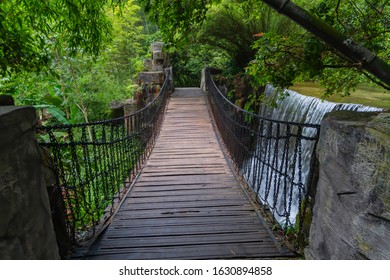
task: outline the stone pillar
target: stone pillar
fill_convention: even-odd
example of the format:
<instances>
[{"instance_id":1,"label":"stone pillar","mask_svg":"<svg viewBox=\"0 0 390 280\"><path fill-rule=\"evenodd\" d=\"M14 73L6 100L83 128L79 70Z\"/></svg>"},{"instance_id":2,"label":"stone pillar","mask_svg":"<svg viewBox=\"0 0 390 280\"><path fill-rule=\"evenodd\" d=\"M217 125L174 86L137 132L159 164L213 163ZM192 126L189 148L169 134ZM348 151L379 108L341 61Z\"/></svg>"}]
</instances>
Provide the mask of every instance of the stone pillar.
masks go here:
<instances>
[{"instance_id":1,"label":"stone pillar","mask_svg":"<svg viewBox=\"0 0 390 280\"><path fill-rule=\"evenodd\" d=\"M153 65L153 71L163 71L165 56L164 58L163 47L163 42L156 42L152 44L152 58L153 62L152 67Z\"/></svg>"},{"instance_id":2,"label":"stone pillar","mask_svg":"<svg viewBox=\"0 0 390 280\"><path fill-rule=\"evenodd\" d=\"M124 116L124 105L123 101L120 101L116 100L109 103L109 107L111 111L111 117L112 119L119 118L123 116Z\"/></svg>"},{"instance_id":3,"label":"stone pillar","mask_svg":"<svg viewBox=\"0 0 390 280\"><path fill-rule=\"evenodd\" d=\"M145 68L145 71L138 73L138 84L140 88L135 97L134 97L137 102L138 109L142 108L152 101L156 94L155 90L160 89L164 82L165 78L164 70L165 60L165 55L162 50L164 44L161 42L156 42L152 44L152 60L146 60L144 64Z\"/></svg>"},{"instance_id":4,"label":"stone pillar","mask_svg":"<svg viewBox=\"0 0 390 280\"><path fill-rule=\"evenodd\" d=\"M128 99L123 102L124 114L126 116L128 116L132 114L137 111L137 104L136 100L130 99ZM134 117L129 117L125 119L125 126L128 132L132 132L136 130L136 126L135 119Z\"/></svg>"},{"instance_id":5,"label":"stone pillar","mask_svg":"<svg viewBox=\"0 0 390 280\"><path fill-rule=\"evenodd\" d=\"M390 259L390 113L366 113L346 111L336 111L327 115L322 123L321 134L318 147L319 169L319 178L313 213L313 220L310 232L309 246L305 251L307 259Z\"/></svg>"},{"instance_id":6,"label":"stone pillar","mask_svg":"<svg viewBox=\"0 0 390 280\"><path fill-rule=\"evenodd\" d=\"M0 259L59 259L57 244L52 222L47 189L39 154L39 148L35 138L34 128L36 120L35 108L29 107L2 106L0 110L0 232Z\"/></svg>"}]
</instances>

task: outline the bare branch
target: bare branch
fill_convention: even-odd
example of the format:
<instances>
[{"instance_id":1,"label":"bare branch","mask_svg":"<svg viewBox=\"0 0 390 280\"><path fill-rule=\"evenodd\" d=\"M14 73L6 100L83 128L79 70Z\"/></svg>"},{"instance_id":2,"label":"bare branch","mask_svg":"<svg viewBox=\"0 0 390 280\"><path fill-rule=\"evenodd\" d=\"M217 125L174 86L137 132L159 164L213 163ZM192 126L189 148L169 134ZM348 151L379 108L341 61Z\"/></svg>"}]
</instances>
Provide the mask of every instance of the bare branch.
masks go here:
<instances>
[{"instance_id":1,"label":"bare branch","mask_svg":"<svg viewBox=\"0 0 390 280\"><path fill-rule=\"evenodd\" d=\"M371 3L370 1L366 0L364 1L366 2L368 6L370 6L371 9L376 11L378 14L382 15L383 9L382 11L378 10L376 6ZM383 7L388 4L386 3L388 2L387 0Z\"/></svg>"},{"instance_id":2,"label":"bare branch","mask_svg":"<svg viewBox=\"0 0 390 280\"><path fill-rule=\"evenodd\" d=\"M337 4L335 8L336 18L338 22L344 29L344 30L348 30L347 29L343 23L341 21L339 17L339 9L341 1L342 0L338 0Z\"/></svg>"}]
</instances>

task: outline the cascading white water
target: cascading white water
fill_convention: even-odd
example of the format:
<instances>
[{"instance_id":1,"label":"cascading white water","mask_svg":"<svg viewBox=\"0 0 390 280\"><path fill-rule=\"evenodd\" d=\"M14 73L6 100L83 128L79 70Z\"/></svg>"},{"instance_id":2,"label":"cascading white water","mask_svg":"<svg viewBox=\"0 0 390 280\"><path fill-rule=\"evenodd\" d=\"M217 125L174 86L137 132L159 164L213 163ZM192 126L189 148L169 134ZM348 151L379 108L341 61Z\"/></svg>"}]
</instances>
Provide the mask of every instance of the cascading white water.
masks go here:
<instances>
[{"instance_id":1,"label":"cascading white water","mask_svg":"<svg viewBox=\"0 0 390 280\"><path fill-rule=\"evenodd\" d=\"M303 123L320 124L325 114L332 111L337 110L360 111L364 112L375 111L382 111L382 108L371 107L358 104L349 104L324 101L318 98L306 96L303 95L291 90L284 90L285 97L277 102L277 108L272 108L268 107L259 113L264 117L267 117L271 119L292 122ZM270 85L267 85L265 94L270 98L274 98L277 93L277 89Z\"/></svg>"},{"instance_id":2,"label":"cascading white water","mask_svg":"<svg viewBox=\"0 0 390 280\"><path fill-rule=\"evenodd\" d=\"M310 162L314 147L316 141L305 139L315 137L317 132L316 128L303 126L302 129L303 138L291 140L288 144L288 151L276 147L282 143L272 139L265 144L264 139L258 139L256 151L252 157L247 160L243 167L248 166L252 168L244 168L243 173L247 181L258 193L260 199L269 205L274 205L274 217L283 225L294 225L299 208L299 200L307 184L310 170ZM365 106L358 104L346 104L323 101L317 98L305 96L291 90L285 90L286 97L277 101L277 108L265 107L261 108L260 115L264 118L286 122L312 124L320 124L325 114L332 111L337 110L362 111L366 112L373 111L381 111L384 109ZM272 180L276 169L285 165L285 171L292 173L285 176L293 181L291 178L298 178L302 183L302 188L297 185L286 193L287 187L286 179L280 180ZM286 135L286 129L293 129L292 133L295 134L299 127L284 125L280 125L278 129L272 128L267 133L282 135ZM260 160L256 153L260 154L262 152L271 153L265 168L258 168L257 165L264 165L264 158ZM269 85L266 88L266 96L273 99L277 93L275 88ZM302 165L296 165L297 159L296 151L299 146L299 153L302 158ZM291 207L289 216L284 216L287 208ZM283 157L287 154L288 159L283 160ZM300 141L301 146L297 145L297 141ZM291 200L291 206L286 202ZM269 128L263 127L264 130Z\"/></svg>"}]
</instances>

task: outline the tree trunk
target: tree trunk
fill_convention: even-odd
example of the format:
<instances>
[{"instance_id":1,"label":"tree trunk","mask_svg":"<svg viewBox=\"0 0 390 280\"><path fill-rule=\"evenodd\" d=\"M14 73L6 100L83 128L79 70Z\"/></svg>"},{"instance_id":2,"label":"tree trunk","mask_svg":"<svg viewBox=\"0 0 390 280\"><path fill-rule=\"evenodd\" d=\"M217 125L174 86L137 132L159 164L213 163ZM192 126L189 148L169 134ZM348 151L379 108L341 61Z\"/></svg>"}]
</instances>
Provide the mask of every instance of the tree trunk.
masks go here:
<instances>
[{"instance_id":1,"label":"tree trunk","mask_svg":"<svg viewBox=\"0 0 390 280\"><path fill-rule=\"evenodd\" d=\"M354 63L357 63L362 66L360 68L367 71L389 86L390 86L390 65L376 56L376 54L354 42L350 39L322 20L296 4L289 0L261 0L265 3L282 14L288 17L330 45L341 53L341 54Z\"/></svg>"}]
</instances>

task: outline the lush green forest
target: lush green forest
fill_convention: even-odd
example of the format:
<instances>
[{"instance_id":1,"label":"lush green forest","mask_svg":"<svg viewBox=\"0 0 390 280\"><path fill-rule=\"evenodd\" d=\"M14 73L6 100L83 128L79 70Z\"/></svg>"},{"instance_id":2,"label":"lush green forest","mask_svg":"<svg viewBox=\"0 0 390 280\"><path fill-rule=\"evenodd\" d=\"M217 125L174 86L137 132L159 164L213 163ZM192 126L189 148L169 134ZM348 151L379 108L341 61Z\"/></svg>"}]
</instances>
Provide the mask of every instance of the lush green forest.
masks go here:
<instances>
[{"instance_id":1,"label":"lush green forest","mask_svg":"<svg viewBox=\"0 0 390 280\"><path fill-rule=\"evenodd\" d=\"M51 113L55 122L68 123L86 122L109 117L108 103L113 100L131 98L137 89L134 80L138 72L143 69L143 60L150 57L150 46L153 41L165 41L165 51L170 54L170 61L174 68L175 86L199 86L201 69L206 65L224 70L223 75L242 87L250 87L249 104L257 102L262 98L258 91L268 82L280 87L289 87L299 82L310 81L320 83L326 95L340 94L349 95L359 85L373 85L388 92L390 86L386 81L382 81L364 69L362 65L350 59L286 17L278 13L260 0L194 0L190 1L150 0L65 0L9 0L0 2L0 94L11 94L18 104L32 104ZM390 4L388 0L295 0L294 2L316 17L322 23L326 23L386 62L390 61Z\"/></svg>"},{"instance_id":2,"label":"lush green forest","mask_svg":"<svg viewBox=\"0 0 390 280\"><path fill-rule=\"evenodd\" d=\"M134 79L143 68L143 59L150 56L149 45L154 41L160 39L158 28L146 20L144 12L135 1L112 1L111 5L104 1L82 1L78 0L66 1L7 1L0 3L1 36L0 47L0 94L11 94L15 99L17 104L31 104L39 108L44 108L55 117L51 121L63 123L76 123L109 118L109 101L131 98L136 88Z\"/></svg>"}]
</instances>

